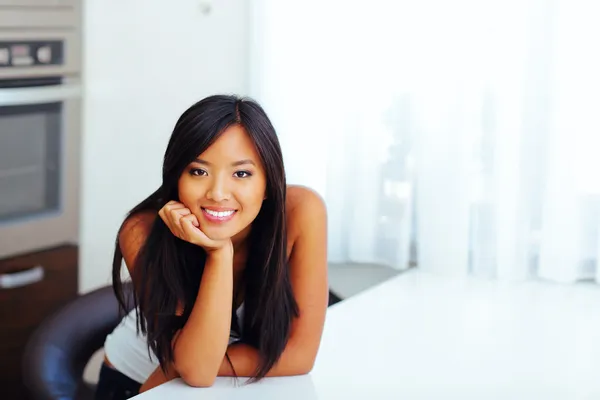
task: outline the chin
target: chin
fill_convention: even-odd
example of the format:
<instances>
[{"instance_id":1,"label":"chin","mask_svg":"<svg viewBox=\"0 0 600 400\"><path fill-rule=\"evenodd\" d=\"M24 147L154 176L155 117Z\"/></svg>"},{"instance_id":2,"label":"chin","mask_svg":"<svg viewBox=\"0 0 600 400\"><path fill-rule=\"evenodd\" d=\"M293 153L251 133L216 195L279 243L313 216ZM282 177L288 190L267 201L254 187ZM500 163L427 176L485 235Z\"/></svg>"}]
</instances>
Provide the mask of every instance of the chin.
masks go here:
<instances>
[{"instance_id":1,"label":"chin","mask_svg":"<svg viewBox=\"0 0 600 400\"><path fill-rule=\"evenodd\" d=\"M207 235L208 238L215 241L219 241L229 239L231 239L232 236L230 235Z\"/></svg>"},{"instance_id":2,"label":"chin","mask_svg":"<svg viewBox=\"0 0 600 400\"><path fill-rule=\"evenodd\" d=\"M230 230L220 230L212 228L213 229L209 228L205 230L201 228L206 236L210 239L213 240L217 241L222 240L229 239L234 236L228 231Z\"/></svg>"}]
</instances>

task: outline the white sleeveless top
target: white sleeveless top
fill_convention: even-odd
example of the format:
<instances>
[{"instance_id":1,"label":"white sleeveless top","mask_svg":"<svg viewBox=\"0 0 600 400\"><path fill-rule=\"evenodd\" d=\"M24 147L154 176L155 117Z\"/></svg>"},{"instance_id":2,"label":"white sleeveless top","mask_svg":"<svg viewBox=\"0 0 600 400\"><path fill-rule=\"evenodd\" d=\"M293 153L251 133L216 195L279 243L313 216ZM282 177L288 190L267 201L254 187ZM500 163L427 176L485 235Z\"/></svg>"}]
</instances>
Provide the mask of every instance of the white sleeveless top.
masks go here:
<instances>
[{"instance_id":1,"label":"white sleeveless top","mask_svg":"<svg viewBox=\"0 0 600 400\"><path fill-rule=\"evenodd\" d=\"M136 313L135 309L126 315L118 326L106 338L104 345L105 354L108 359L115 369L142 385L160 364L153 353L148 351L146 336L141 333L138 335L136 331ZM240 330L243 325L243 303L236 311ZM229 345L240 339L236 336L231 335L229 339Z\"/></svg>"}]
</instances>

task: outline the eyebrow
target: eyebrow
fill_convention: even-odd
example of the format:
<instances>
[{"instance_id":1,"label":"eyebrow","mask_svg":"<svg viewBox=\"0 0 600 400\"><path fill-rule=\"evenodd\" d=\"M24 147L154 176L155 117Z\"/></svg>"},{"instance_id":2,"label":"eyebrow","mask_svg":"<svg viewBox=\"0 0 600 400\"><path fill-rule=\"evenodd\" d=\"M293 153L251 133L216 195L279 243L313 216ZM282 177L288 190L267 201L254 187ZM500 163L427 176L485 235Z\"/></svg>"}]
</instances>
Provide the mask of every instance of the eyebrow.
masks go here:
<instances>
[{"instance_id":1,"label":"eyebrow","mask_svg":"<svg viewBox=\"0 0 600 400\"><path fill-rule=\"evenodd\" d=\"M243 159L245 160L240 160L232 163L231 166L234 167L249 164L255 166L257 165L252 160L248 159ZM210 166L212 165L211 163L205 160L200 159L196 159L193 161L199 164Z\"/></svg>"}]
</instances>

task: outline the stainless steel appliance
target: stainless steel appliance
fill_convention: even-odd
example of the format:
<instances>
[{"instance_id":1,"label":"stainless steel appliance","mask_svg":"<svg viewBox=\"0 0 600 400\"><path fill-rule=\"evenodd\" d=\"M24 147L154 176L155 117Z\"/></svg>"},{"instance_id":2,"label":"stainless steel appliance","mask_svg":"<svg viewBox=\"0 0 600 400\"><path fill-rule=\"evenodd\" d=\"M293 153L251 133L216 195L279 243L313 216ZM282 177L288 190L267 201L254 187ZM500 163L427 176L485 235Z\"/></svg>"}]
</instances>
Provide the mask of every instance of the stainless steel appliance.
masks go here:
<instances>
[{"instance_id":1,"label":"stainless steel appliance","mask_svg":"<svg viewBox=\"0 0 600 400\"><path fill-rule=\"evenodd\" d=\"M80 43L81 33L80 0L0 0L0 259L69 243L76 244L78 236L80 155L81 71ZM39 268L10 277L5 284L19 285L30 279L37 279L43 275Z\"/></svg>"},{"instance_id":2,"label":"stainless steel appliance","mask_svg":"<svg viewBox=\"0 0 600 400\"><path fill-rule=\"evenodd\" d=\"M36 327L46 318L77 296L78 266L79 165L81 95L80 74L81 0L0 0L0 389L0 397L4 400L31 398L21 376L21 358L28 339Z\"/></svg>"}]
</instances>

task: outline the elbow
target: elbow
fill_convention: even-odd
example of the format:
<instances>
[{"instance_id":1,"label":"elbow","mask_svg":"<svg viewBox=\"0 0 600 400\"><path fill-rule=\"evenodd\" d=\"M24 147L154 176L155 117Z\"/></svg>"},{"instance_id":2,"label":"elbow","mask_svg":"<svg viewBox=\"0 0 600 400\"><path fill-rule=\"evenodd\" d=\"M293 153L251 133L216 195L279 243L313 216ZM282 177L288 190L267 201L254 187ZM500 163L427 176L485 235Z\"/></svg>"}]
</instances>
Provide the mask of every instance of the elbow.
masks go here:
<instances>
[{"instance_id":1,"label":"elbow","mask_svg":"<svg viewBox=\"0 0 600 400\"><path fill-rule=\"evenodd\" d=\"M293 369L292 370L290 375L304 375L309 374L312 370L313 369L315 360L313 359L309 359L311 360L303 360L297 363Z\"/></svg>"},{"instance_id":2,"label":"elbow","mask_svg":"<svg viewBox=\"0 0 600 400\"><path fill-rule=\"evenodd\" d=\"M180 373L182 380L188 385L192 387L196 387L201 388L211 387L214 383L216 379L217 375L216 373L208 373L200 371L194 371L186 373Z\"/></svg>"},{"instance_id":3,"label":"elbow","mask_svg":"<svg viewBox=\"0 0 600 400\"><path fill-rule=\"evenodd\" d=\"M308 374L313 370L317 357L317 351L304 351L299 354L297 353L296 363L299 375L304 375Z\"/></svg>"},{"instance_id":4,"label":"elbow","mask_svg":"<svg viewBox=\"0 0 600 400\"><path fill-rule=\"evenodd\" d=\"M187 361L176 364L177 371L182 380L188 385L194 387L209 387L213 385L218 374L218 368L213 368L211 363L200 363L196 361L186 360Z\"/></svg>"},{"instance_id":5,"label":"elbow","mask_svg":"<svg viewBox=\"0 0 600 400\"><path fill-rule=\"evenodd\" d=\"M310 373L313 369L316 359L316 354L310 354L309 352L298 349L293 349L295 350L285 352L280 361L286 366L281 370L283 375L293 376L296 375L305 375Z\"/></svg>"},{"instance_id":6,"label":"elbow","mask_svg":"<svg viewBox=\"0 0 600 400\"><path fill-rule=\"evenodd\" d=\"M182 377L182 378L186 384L192 387L199 388L206 388L210 387L214 384L215 380L215 378L199 378L195 377L191 378L187 378L187 379Z\"/></svg>"},{"instance_id":7,"label":"elbow","mask_svg":"<svg viewBox=\"0 0 600 400\"><path fill-rule=\"evenodd\" d=\"M309 374L312 370L314 366L314 361L307 363L305 363L300 366L299 370L298 375L304 375Z\"/></svg>"},{"instance_id":8,"label":"elbow","mask_svg":"<svg viewBox=\"0 0 600 400\"><path fill-rule=\"evenodd\" d=\"M174 365L177 372L183 381L188 385L194 387L209 387L213 385L218 374L220 364L210 359L214 358L210 355L201 356L183 352L181 348L175 348L175 356ZM205 360L200 363L199 360Z\"/></svg>"}]
</instances>

